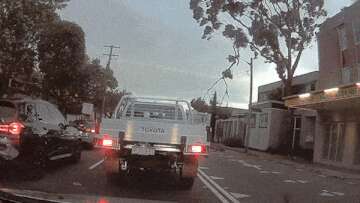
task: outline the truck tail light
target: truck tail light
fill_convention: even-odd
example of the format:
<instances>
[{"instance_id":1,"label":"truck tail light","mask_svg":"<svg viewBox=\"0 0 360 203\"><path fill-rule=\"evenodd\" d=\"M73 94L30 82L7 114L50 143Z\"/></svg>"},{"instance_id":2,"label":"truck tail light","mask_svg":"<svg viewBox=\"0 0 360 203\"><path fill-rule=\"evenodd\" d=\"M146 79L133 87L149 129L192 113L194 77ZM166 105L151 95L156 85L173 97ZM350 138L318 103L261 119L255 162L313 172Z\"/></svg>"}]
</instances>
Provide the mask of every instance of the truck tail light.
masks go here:
<instances>
[{"instance_id":1,"label":"truck tail light","mask_svg":"<svg viewBox=\"0 0 360 203\"><path fill-rule=\"evenodd\" d=\"M102 142L102 146L107 147L112 147L113 145L113 141L111 137L109 136L111 135L105 134L103 136Z\"/></svg>"},{"instance_id":2,"label":"truck tail light","mask_svg":"<svg viewBox=\"0 0 360 203\"><path fill-rule=\"evenodd\" d=\"M6 125L0 125L0 132L10 133L12 135L20 135L22 130L24 127L24 125L18 122L14 122Z\"/></svg>"},{"instance_id":3,"label":"truck tail light","mask_svg":"<svg viewBox=\"0 0 360 203\"><path fill-rule=\"evenodd\" d=\"M192 147L191 145L191 151L195 153L201 153L202 151L202 146L197 145L193 145Z\"/></svg>"},{"instance_id":4,"label":"truck tail light","mask_svg":"<svg viewBox=\"0 0 360 203\"><path fill-rule=\"evenodd\" d=\"M103 139L102 144L104 146L112 146L113 144L113 140L109 139Z\"/></svg>"},{"instance_id":5,"label":"truck tail light","mask_svg":"<svg viewBox=\"0 0 360 203\"><path fill-rule=\"evenodd\" d=\"M190 145L188 148L188 152L195 153L206 153L206 146L204 145Z\"/></svg>"}]
</instances>

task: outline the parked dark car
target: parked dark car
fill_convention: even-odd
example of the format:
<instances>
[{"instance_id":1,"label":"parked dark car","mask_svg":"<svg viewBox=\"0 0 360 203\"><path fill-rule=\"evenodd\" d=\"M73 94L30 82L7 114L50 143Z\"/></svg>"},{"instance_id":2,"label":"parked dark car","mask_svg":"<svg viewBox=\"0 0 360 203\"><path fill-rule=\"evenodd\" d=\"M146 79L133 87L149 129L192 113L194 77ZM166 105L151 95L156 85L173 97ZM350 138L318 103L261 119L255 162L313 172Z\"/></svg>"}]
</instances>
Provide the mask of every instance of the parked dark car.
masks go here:
<instances>
[{"instance_id":1,"label":"parked dark car","mask_svg":"<svg viewBox=\"0 0 360 203\"><path fill-rule=\"evenodd\" d=\"M86 120L75 120L70 123L70 125L74 127L80 131L82 133L80 133L82 144L85 148L89 149L93 149L94 145L94 139L96 134L95 129L95 122Z\"/></svg>"},{"instance_id":2,"label":"parked dark car","mask_svg":"<svg viewBox=\"0 0 360 203\"><path fill-rule=\"evenodd\" d=\"M41 171L49 162L62 159L68 159L75 163L79 161L81 157L81 141L79 136L79 132L76 128L68 126L64 117L60 111L52 104L46 101L37 99L21 98L23 99L0 99L0 161L3 166L13 162L19 162L25 166Z\"/></svg>"}]
</instances>

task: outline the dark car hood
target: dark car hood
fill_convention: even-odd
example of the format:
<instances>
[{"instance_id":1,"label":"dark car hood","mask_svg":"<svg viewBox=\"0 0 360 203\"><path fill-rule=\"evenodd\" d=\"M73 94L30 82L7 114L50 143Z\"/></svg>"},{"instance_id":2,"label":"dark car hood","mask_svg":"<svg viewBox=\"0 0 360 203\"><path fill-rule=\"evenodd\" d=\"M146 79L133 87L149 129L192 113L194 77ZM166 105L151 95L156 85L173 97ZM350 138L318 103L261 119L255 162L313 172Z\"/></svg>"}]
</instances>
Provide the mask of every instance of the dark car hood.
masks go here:
<instances>
[{"instance_id":1,"label":"dark car hood","mask_svg":"<svg viewBox=\"0 0 360 203\"><path fill-rule=\"evenodd\" d=\"M87 195L67 194L63 194L49 193L37 191L27 190L23 190L4 188L0 188L0 200L10 200L10 202L38 202L71 203L79 203L83 202L90 203L106 203L125 202L130 203L145 202L153 203L151 202L161 202L157 200L152 200L134 199L130 198L110 197L103 196Z\"/></svg>"}]
</instances>

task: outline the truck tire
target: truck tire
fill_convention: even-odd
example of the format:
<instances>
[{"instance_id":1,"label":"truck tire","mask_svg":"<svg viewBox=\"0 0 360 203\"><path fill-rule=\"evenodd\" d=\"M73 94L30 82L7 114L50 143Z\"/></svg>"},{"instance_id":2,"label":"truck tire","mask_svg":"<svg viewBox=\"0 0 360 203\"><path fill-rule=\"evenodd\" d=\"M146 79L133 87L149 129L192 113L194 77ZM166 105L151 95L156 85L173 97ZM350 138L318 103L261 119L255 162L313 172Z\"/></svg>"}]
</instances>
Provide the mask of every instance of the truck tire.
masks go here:
<instances>
[{"instance_id":1,"label":"truck tire","mask_svg":"<svg viewBox=\"0 0 360 203\"><path fill-rule=\"evenodd\" d=\"M106 175L107 181L109 183L124 184L127 182L128 178L128 172L126 171L122 171L120 168L120 160L116 158L109 156L108 155L105 159L104 163L104 167Z\"/></svg>"},{"instance_id":2,"label":"truck tire","mask_svg":"<svg viewBox=\"0 0 360 203\"><path fill-rule=\"evenodd\" d=\"M192 177L182 177L180 180L180 185L181 189L187 190L191 190L193 186L194 182L194 179L196 178Z\"/></svg>"},{"instance_id":3,"label":"truck tire","mask_svg":"<svg viewBox=\"0 0 360 203\"><path fill-rule=\"evenodd\" d=\"M181 169L180 170L180 185L182 189L189 190L191 189L194 183L194 180L197 175L198 163L197 157L193 156L185 156L184 159L184 163Z\"/></svg>"}]
</instances>

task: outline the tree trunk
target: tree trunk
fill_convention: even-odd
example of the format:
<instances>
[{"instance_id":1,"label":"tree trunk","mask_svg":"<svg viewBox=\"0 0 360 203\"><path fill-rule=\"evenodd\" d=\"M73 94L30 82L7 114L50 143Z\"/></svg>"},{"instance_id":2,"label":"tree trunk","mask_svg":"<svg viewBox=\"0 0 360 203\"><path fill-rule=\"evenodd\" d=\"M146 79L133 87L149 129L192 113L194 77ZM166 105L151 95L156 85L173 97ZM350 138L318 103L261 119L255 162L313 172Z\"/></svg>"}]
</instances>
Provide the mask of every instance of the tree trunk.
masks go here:
<instances>
[{"instance_id":1,"label":"tree trunk","mask_svg":"<svg viewBox=\"0 0 360 203\"><path fill-rule=\"evenodd\" d=\"M283 95L284 97L289 96L293 94L292 91L292 82L293 78L292 77L288 77L290 78L286 78L288 79L286 80L284 86L285 84Z\"/></svg>"}]
</instances>

